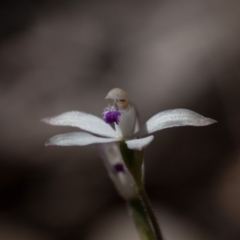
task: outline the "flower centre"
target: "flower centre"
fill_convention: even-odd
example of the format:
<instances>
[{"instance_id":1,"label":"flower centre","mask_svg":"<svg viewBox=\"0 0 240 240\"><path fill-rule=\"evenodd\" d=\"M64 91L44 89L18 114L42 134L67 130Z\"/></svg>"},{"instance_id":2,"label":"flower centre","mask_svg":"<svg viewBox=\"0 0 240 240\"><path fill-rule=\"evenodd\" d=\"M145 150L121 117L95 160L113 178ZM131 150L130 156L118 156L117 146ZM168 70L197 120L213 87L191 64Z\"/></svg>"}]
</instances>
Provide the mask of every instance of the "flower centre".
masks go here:
<instances>
[{"instance_id":1,"label":"flower centre","mask_svg":"<svg viewBox=\"0 0 240 240\"><path fill-rule=\"evenodd\" d=\"M109 124L113 124L114 123L119 124L120 120L121 113L115 109L113 108L106 108L103 113L103 118L105 122Z\"/></svg>"}]
</instances>

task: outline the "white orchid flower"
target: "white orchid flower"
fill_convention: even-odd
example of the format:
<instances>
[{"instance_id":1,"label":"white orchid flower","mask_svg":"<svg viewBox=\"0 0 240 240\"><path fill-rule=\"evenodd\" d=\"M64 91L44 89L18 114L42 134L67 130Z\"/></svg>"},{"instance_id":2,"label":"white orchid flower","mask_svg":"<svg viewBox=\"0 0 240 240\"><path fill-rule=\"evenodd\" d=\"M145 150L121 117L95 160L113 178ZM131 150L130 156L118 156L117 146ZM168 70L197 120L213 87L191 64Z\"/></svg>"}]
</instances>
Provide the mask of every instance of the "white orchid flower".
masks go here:
<instances>
[{"instance_id":1,"label":"white orchid flower","mask_svg":"<svg viewBox=\"0 0 240 240\"><path fill-rule=\"evenodd\" d=\"M163 111L158 113L152 117L138 130L138 122L135 108L131 103L127 94L123 89L115 88L109 92L106 98L114 100L114 105L104 109L103 115L103 119L93 115L84 112L74 111L66 112L54 117L42 119L42 121L48 124L58 126L67 126L76 127L87 132L74 132L57 135L49 139L46 143L47 146L51 145L54 146L82 146L92 144L116 142L125 141L129 149L137 150L141 150L144 148L153 140L154 136L152 135L145 137L145 136L166 128L182 126L204 126L212 124L217 121L203 116L197 113L187 109L176 109Z\"/></svg>"}]
</instances>

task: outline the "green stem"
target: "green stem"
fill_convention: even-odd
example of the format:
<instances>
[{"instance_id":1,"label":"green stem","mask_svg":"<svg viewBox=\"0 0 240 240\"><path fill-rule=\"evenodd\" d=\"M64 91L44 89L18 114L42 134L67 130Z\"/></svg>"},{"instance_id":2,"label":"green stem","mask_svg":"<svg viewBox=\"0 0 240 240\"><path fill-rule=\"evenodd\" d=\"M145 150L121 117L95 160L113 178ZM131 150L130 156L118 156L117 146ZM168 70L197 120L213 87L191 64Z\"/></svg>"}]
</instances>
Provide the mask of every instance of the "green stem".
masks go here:
<instances>
[{"instance_id":1,"label":"green stem","mask_svg":"<svg viewBox=\"0 0 240 240\"><path fill-rule=\"evenodd\" d=\"M149 200L145 191L142 187L141 189L138 189L138 194L142 201L145 208L146 213L149 218L150 221L156 237L156 240L163 240L163 237L158 224L157 220L150 204Z\"/></svg>"},{"instance_id":2,"label":"green stem","mask_svg":"<svg viewBox=\"0 0 240 240\"><path fill-rule=\"evenodd\" d=\"M130 200L129 204L132 214L134 220L136 224L140 234L142 240L163 240L161 232L159 228L157 220L152 209L144 188L142 177L143 151L134 151L129 149L124 141L120 141L120 150L125 164L135 181L135 184L137 195L136 199Z\"/></svg>"},{"instance_id":3,"label":"green stem","mask_svg":"<svg viewBox=\"0 0 240 240\"><path fill-rule=\"evenodd\" d=\"M140 199L137 198L132 200L128 203L130 211L131 214L137 228L140 236L142 240L154 240L156 239L154 233L153 233L151 225L149 224L148 217Z\"/></svg>"}]
</instances>

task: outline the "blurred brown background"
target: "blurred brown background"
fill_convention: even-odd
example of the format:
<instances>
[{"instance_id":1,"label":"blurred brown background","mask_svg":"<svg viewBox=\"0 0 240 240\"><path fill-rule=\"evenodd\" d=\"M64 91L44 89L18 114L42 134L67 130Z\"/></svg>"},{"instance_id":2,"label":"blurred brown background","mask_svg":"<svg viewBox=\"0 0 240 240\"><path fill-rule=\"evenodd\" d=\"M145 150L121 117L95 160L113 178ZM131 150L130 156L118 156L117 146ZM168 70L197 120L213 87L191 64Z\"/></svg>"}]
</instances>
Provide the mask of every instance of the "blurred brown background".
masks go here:
<instances>
[{"instance_id":1,"label":"blurred brown background","mask_svg":"<svg viewBox=\"0 0 240 240\"><path fill-rule=\"evenodd\" d=\"M239 110L240 106L240 2L235 0L181 0L161 1L93 0L89 1L21 0L0 2L0 157L0 240L7 240L79 240L131 240L138 239L133 224L128 217L125 204L118 195L108 177L95 146L60 148L44 147L44 141L55 134L76 130L71 128L51 127L38 122L41 118L56 115L68 110L77 110L89 112L99 116L107 103L104 99L108 91L116 86L126 90L138 107L141 117L142 123L159 111L174 108L188 108L208 117L218 120L218 124L202 128L185 127L164 130L155 134L155 140L146 150L146 187L160 221L166 240L240 240L240 114Z\"/></svg>"}]
</instances>

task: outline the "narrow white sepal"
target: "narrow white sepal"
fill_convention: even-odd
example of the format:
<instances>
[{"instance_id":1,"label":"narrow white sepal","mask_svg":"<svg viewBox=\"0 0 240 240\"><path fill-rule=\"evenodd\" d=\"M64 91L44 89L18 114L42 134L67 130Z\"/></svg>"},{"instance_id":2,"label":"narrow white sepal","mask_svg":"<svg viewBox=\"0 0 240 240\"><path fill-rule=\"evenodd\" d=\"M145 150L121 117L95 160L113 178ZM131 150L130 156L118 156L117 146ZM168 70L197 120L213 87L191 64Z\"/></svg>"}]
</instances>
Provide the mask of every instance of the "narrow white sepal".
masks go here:
<instances>
[{"instance_id":1,"label":"narrow white sepal","mask_svg":"<svg viewBox=\"0 0 240 240\"><path fill-rule=\"evenodd\" d=\"M126 141L126 143L129 149L137 150L141 151L142 149L146 147L151 143L154 138L154 136L152 135L149 136L144 138L139 139L135 139Z\"/></svg>"},{"instance_id":2,"label":"narrow white sepal","mask_svg":"<svg viewBox=\"0 0 240 240\"><path fill-rule=\"evenodd\" d=\"M92 144L97 143L107 143L112 142L119 141L119 139L113 138L105 138L97 137L88 133L82 132L73 132L71 133L61 134L54 136L48 140L47 141L45 144L47 146L83 146Z\"/></svg>"},{"instance_id":3,"label":"narrow white sepal","mask_svg":"<svg viewBox=\"0 0 240 240\"><path fill-rule=\"evenodd\" d=\"M54 117L53 117L42 119L42 121L46 123L51 125L62 126L66 126L77 127L81 129L82 130L90 132L99 135L113 138L118 136L117 134L111 126L107 124L100 118L96 116L87 113L75 111L70 111L72 112L66 112Z\"/></svg>"},{"instance_id":4,"label":"narrow white sepal","mask_svg":"<svg viewBox=\"0 0 240 240\"><path fill-rule=\"evenodd\" d=\"M167 110L159 113L150 118L141 128L140 131L134 135L141 136L155 132L166 128L168 128L182 126L204 126L212 124L216 122L215 120L208 118L205 117L193 111L186 109L174 109L172 110Z\"/></svg>"}]
</instances>

